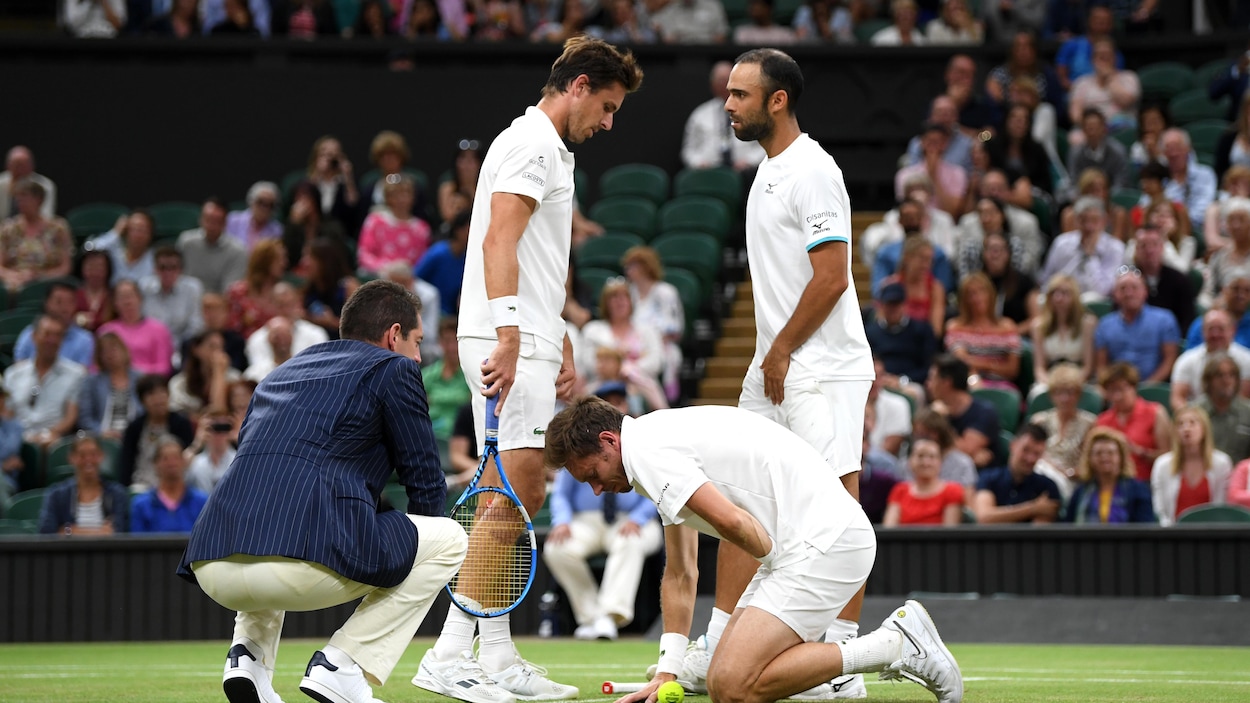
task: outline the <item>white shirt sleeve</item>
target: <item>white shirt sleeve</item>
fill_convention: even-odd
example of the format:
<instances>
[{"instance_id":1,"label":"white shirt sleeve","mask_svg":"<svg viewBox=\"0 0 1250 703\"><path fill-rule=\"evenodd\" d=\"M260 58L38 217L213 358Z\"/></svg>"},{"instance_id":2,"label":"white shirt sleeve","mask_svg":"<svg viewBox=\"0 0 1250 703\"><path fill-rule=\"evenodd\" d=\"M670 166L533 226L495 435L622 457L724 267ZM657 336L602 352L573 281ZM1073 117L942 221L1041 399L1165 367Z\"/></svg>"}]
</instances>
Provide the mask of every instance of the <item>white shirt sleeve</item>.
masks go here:
<instances>
[{"instance_id":1,"label":"white shirt sleeve","mask_svg":"<svg viewBox=\"0 0 1250 703\"><path fill-rule=\"evenodd\" d=\"M510 193L533 198L540 208L544 199L553 189L555 184L550 175L549 169L559 162L560 156L551 144L519 144L507 152L499 165L492 188L492 193Z\"/></svg>"},{"instance_id":2,"label":"white shirt sleeve","mask_svg":"<svg viewBox=\"0 0 1250 703\"><path fill-rule=\"evenodd\" d=\"M664 525L679 525L686 519L679 514L695 491L710 480L691 457L681 455L669 449L644 447L645 443L639 442L629 448L629 468L633 483L652 499Z\"/></svg>"},{"instance_id":3,"label":"white shirt sleeve","mask_svg":"<svg viewBox=\"0 0 1250 703\"><path fill-rule=\"evenodd\" d=\"M824 242L837 241L846 243L849 248L851 237L848 199L844 188L828 173L818 170L809 170L800 175L793 189L793 203L796 219L805 226L804 245L807 252Z\"/></svg>"}]
</instances>

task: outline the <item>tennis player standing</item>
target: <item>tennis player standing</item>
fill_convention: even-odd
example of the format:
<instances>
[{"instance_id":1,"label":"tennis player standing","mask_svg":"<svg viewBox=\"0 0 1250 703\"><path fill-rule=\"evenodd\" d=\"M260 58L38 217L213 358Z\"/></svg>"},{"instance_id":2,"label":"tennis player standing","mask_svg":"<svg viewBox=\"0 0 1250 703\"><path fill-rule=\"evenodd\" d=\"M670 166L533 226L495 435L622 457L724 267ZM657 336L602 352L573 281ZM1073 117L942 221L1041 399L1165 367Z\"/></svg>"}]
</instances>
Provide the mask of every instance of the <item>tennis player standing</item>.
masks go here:
<instances>
[{"instance_id":1,"label":"tennis player standing","mask_svg":"<svg viewBox=\"0 0 1250 703\"><path fill-rule=\"evenodd\" d=\"M574 204L574 157L564 142L579 144L601 130L609 130L627 94L639 89L643 75L631 53L581 35L565 42L562 55L555 61L540 100L493 141L482 164L473 206L458 329L462 367L469 386L485 390L474 394L473 407L477 437L484 438L485 396L499 396L499 452L506 474L529 514L537 514L545 498L544 435L558 396L569 393L574 379L572 352L562 319ZM543 670L522 659L512 642L508 615L478 621L452 605L437 643L424 655L413 685L472 703L575 699L579 689L548 680ZM473 653L475 625L480 631L480 649ZM476 555L470 549L465 564L472 564Z\"/></svg>"}]
</instances>

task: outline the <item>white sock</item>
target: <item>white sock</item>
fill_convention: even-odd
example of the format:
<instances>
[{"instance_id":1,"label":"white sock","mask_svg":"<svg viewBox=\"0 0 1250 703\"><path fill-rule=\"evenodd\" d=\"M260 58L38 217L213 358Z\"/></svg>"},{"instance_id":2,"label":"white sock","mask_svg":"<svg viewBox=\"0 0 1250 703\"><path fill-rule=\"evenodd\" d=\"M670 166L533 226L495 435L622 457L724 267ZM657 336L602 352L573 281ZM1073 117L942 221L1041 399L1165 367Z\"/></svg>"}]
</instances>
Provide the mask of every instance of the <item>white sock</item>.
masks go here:
<instances>
[{"instance_id":1,"label":"white sock","mask_svg":"<svg viewBox=\"0 0 1250 703\"><path fill-rule=\"evenodd\" d=\"M829 643L835 643L854 638L858 636L859 623L853 621L842 619L837 619L827 628L825 641Z\"/></svg>"},{"instance_id":2,"label":"white sock","mask_svg":"<svg viewBox=\"0 0 1250 703\"><path fill-rule=\"evenodd\" d=\"M889 628L880 628L872 633L844 642L838 643L843 659L843 667L842 674L853 674L879 672L902 657L902 633Z\"/></svg>"},{"instance_id":3,"label":"white sock","mask_svg":"<svg viewBox=\"0 0 1250 703\"><path fill-rule=\"evenodd\" d=\"M356 665L354 659L344 651L334 645L326 644L321 650L328 661L335 666L341 668L349 668Z\"/></svg>"},{"instance_id":4,"label":"white sock","mask_svg":"<svg viewBox=\"0 0 1250 703\"><path fill-rule=\"evenodd\" d=\"M481 644L478 654L478 661L487 673L498 673L515 664L517 655L512 643L510 625L510 615L506 614L498 617L479 620L479 627L481 638Z\"/></svg>"},{"instance_id":5,"label":"white sock","mask_svg":"<svg viewBox=\"0 0 1250 703\"><path fill-rule=\"evenodd\" d=\"M719 641L725 630L730 618L730 614L715 607L712 611L707 631L705 637L709 654L714 653Z\"/></svg>"},{"instance_id":6,"label":"white sock","mask_svg":"<svg viewBox=\"0 0 1250 703\"><path fill-rule=\"evenodd\" d=\"M462 652L471 651L477 618L469 615L458 608L455 604L451 604L441 633L433 648L435 656L439 661L448 661L457 657Z\"/></svg>"}]
</instances>

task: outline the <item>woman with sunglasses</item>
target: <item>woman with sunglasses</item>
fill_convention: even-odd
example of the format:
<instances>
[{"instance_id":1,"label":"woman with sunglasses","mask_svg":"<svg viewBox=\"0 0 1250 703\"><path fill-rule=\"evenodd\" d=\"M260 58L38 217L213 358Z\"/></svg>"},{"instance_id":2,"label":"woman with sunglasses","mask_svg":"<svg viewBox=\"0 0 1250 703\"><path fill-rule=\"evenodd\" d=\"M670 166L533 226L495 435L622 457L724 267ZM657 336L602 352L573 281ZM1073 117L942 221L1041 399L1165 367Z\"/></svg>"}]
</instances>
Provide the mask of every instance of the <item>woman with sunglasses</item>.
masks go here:
<instances>
[{"instance_id":1,"label":"woman with sunglasses","mask_svg":"<svg viewBox=\"0 0 1250 703\"><path fill-rule=\"evenodd\" d=\"M280 205L279 190L276 184L266 181L260 181L253 184L249 189L246 197L247 209L230 212L227 216L225 229L226 233L242 244L249 252L260 240L280 238L283 233L283 228L276 218L277 209Z\"/></svg>"}]
</instances>

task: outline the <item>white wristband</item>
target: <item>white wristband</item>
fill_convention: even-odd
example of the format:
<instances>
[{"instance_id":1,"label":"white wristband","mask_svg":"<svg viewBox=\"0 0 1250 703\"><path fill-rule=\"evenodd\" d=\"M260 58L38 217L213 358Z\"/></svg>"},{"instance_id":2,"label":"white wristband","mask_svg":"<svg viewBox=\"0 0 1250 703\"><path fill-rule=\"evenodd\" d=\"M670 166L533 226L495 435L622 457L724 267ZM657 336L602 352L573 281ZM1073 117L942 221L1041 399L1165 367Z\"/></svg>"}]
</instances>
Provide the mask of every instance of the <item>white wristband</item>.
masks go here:
<instances>
[{"instance_id":1,"label":"white wristband","mask_svg":"<svg viewBox=\"0 0 1250 703\"><path fill-rule=\"evenodd\" d=\"M660 639L660 656L657 667L657 672L679 675L681 672L686 651L689 641L687 636L679 633L665 632Z\"/></svg>"},{"instance_id":2,"label":"white wristband","mask_svg":"<svg viewBox=\"0 0 1250 703\"><path fill-rule=\"evenodd\" d=\"M496 328L513 326L519 327L520 320L518 295L489 299L488 304L493 323Z\"/></svg>"}]
</instances>

